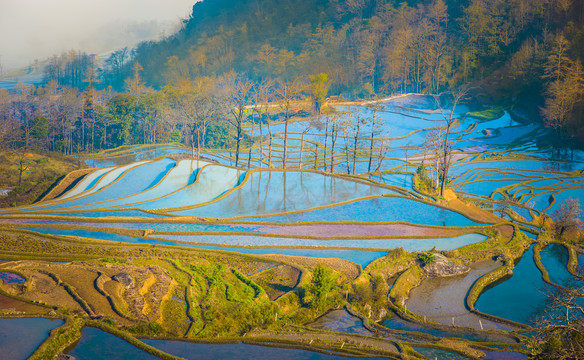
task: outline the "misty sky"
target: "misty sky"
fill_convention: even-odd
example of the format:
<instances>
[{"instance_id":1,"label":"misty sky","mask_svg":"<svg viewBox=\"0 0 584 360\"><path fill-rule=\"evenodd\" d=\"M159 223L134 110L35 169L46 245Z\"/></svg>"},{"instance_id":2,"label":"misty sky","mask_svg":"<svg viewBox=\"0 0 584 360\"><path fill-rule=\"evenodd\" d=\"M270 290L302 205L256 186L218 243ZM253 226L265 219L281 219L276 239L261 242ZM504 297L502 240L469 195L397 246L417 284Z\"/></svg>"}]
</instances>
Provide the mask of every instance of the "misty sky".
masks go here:
<instances>
[{"instance_id":1,"label":"misty sky","mask_svg":"<svg viewBox=\"0 0 584 360\"><path fill-rule=\"evenodd\" d=\"M36 59L41 60L66 50L83 50L89 53L99 53L135 43L139 40L157 38L163 33L167 35L176 30L180 23L179 19L188 17L196 0L0 0L0 60L5 72L10 69L26 66Z\"/></svg>"}]
</instances>

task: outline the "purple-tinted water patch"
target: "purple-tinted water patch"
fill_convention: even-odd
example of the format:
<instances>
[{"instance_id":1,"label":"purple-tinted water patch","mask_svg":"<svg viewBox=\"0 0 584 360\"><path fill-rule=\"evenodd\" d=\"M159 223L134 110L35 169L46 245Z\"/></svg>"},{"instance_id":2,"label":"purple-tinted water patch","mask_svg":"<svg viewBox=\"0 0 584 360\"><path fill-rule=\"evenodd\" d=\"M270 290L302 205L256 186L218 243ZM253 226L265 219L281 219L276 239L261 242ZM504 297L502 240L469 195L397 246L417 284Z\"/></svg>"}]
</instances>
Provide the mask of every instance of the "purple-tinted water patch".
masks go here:
<instances>
[{"instance_id":1,"label":"purple-tinted water patch","mask_svg":"<svg viewBox=\"0 0 584 360\"><path fill-rule=\"evenodd\" d=\"M0 272L0 280L1 278L3 284L23 284L26 280L26 279L19 275L14 273L8 272Z\"/></svg>"}]
</instances>

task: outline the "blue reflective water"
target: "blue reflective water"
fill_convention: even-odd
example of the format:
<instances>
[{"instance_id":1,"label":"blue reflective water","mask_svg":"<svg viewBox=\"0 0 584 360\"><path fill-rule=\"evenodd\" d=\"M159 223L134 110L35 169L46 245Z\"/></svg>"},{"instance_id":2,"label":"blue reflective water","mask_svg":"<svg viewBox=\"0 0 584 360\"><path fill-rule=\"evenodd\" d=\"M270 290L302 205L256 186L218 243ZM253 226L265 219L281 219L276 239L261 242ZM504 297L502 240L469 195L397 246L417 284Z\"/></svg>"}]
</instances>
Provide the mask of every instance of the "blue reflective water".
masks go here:
<instances>
[{"instance_id":1,"label":"blue reflective water","mask_svg":"<svg viewBox=\"0 0 584 360\"><path fill-rule=\"evenodd\" d=\"M417 224L441 226L476 226L481 224L475 222L458 213L408 198L389 196L357 201L347 204L329 207L300 213L263 217L245 218L250 221L282 222L333 221L349 221L382 222L400 221Z\"/></svg>"},{"instance_id":2,"label":"blue reflective water","mask_svg":"<svg viewBox=\"0 0 584 360\"><path fill-rule=\"evenodd\" d=\"M75 348L67 353L78 359L89 360L123 360L130 359L153 360L159 360L159 358L144 351L113 335L98 329L85 327L82 331L82 335Z\"/></svg>"},{"instance_id":3,"label":"blue reflective water","mask_svg":"<svg viewBox=\"0 0 584 360\"><path fill-rule=\"evenodd\" d=\"M40 318L21 318L17 319L0 319L0 357L4 360L18 360L27 359L48 336L50 331L55 328L60 326L65 322L62 320L52 320Z\"/></svg>"},{"instance_id":4,"label":"blue reflective water","mask_svg":"<svg viewBox=\"0 0 584 360\"><path fill-rule=\"evenodd\" d=\"M356 334L370 336L374 334L365 328L362 320L350 314L345 310L333 310L308 325L311 327L317 329L324 329L352 334Z\"/></svg>"},{"instance_id":5,"label":"blue reflective water","mask_svg":"<svg viewBox=\"0 0 584 360\"><path fill-rule=\"evenodd\" d=\"M177 215L196 216L211 218L227 218L239 216L251 216L299 210L335 203L357 198L388 193L393 191L376 186L330 176L325 176L318 173L290 171L258 171L252 173L243 185L225 197L211 204L188 210L173 212Z\"/></svg>"},{"instance_id":6,"label":"blue reflective water","mask_svg":"<svg viewBox=\"0 0 584 360\"><path fill-rule=\"evenodd\" d=\"M97 239L124 242L128 242L135 243L138 239L133 237L117 234L95 231L68 229L39 228L24 228L27 230L36 232L44 234L55 235L61 235L81 237Z\"/></svg>"},{"instance_id":7,"label":"blue reflective water","mask_svg":"<svg viewBox=\"0 0 584 360\"><path fill-rule=\"evenodd\" d=\"M138 210L128 210L118 211L114 210L108 211L99 211L91 212L93 211L65 212L44 212L41 210L33 214L35 215L41 215L63 217L84 217L88 218L111 217L141 217L145 218L160 219L167 218L170 216L155 214L153 214Z\"/></svg>"},{"instance_id":8,"label":"blue reflective water","mask_svg":"<svg viewBox=\"0 0 584 360\"><path fill-rule=\"evenodd\" d=\"M438 337L448 337L466 339L471 341L486 342L503 342L508 343L515 342L514 340L508 337L501 337L496 334L482 333L476 333L452 332L434 329L406 321L400 318L393 316L393 317L382 321L382 325L388 328L396 330L421 332Z\"/></svg>"},{"instance_id":9,"label":"blue reflective water","mask_svg":"<svg viewBox=\"0 0 584 360\"><path fill-rule=\"evenodd\" d=\"M545 292L549 291L548 286L542 280L541 272L537 268L533 260L533 244L529 250L524 253L519 263L515 266L513 276L509 279L485 291L479 298L475 305L476 309L482 312L526 324L530 324L533 318L544 305L546 298Z\"/></svg>"},{"instance_id":10,"label":"blue reflective water","mask_svg":"<svg viewBox=\"0 0 584 360\"><path fill-rule=\"evenodd\" d=\"M409 252L422 251L429 250L435 248L438 250L452 250L467 245L472 244L486 240L487 236L479 234L467 234L452 238L416 239L370 239L348 240L319 240L299 238L255 236L219 235L150 235L150 237L185 242L212 244L218 244L232 246L242 246L265 247L282 246L305 247L337 247L383 249L392 249L400 247Z\"/></svg>"},{"instance_id":11,"label":"blue reflective water","mask_svg":"<svg viewBox=\"0 0 584 360\"><path fill-rule=\"evenodd\" d=\"M432 359L451 360L468 360L469 358L456 353L444 350L431 348L421 347L413 347L413 349L428 358Z\"/></svg>"},{"instance_id":12,"label":"blue reflective water","mask_svg":"<svg viewBox=\"0 0 584 360\"><path fill-rule=\"evenodd\" d=\"M341 356L324 354L305 350L250 345L241 343L233 344L206 344L191 342L187 342L164 340L144 339L143 341L148 344L164 351L170 354L192 360L204 360L208 359L221 360L230 360L234 359L243 360L270 360L274 359L283 360L336 360L359 359L368 359L372 360L380 358L349 358Z\"/></svg>"},{"instance_id":13,"label":"blue reflective water","mask_svg":"<svg viewBox=\"0 0 584 360\"><path fill-rule=\"evenodd\" d=\"M551 244L541 250L541 261L545 268L549 272L550 280L554 283L563 286L584 286L584 282L577 279L567 270L567 266L569 258L568 250L564 246L557 244Z\"/></svg>"},{"instance_id":14,"label":"blue reflective water","mask_svg":"<svg viewBox=\"0 0 584 360\"><path fill-rule=\"evenodd\" d=\"M237 248L217 246L212 246L198 245L186 243L179 243L161 240L136 238L128 236L96 231L92 231L68 229L30 228L24 229L44 234L76 236L81 237L123 242L130 243L156 245L183 246L202 249L228 251L249 254L261 255L266 254L277 254L297 256L319 257L326 258L339 258L348 260L356 263L360 265L364 268L372 261L387 254L387 252L381 251L370 251L326 249L304 249L270 248Z\"/></svg>"},{"instance_id":15,"label":"blue reflective water","mask_svg":"<svg viewBox=\"0 0 584 360\"><path fill-rule=\"evenodd\" d=\"M321 249L297 249L275 248L266 248L262 249L250 248L235 248L214 246L192 245L186 245L191 247L203 249L227 251L235 252L254 255L279 254L282 255L301 256L323 258L338 258L348 260L360 265L364 268L373 261L387 254L387 252L381 251L361 251L357 250Z\"/></svg>"},{"instance_id":16,"label":"blue reflective water","mask_svg":"<svg viewBox=\"0 0 584 360\"><path fill-rule=\"evenodd\" d=\"M528 356L525 354L517 352L507 351L490 351L480 350L483 351L486 355L485 360L527 360Z\"/></svg>"}]
</instances>

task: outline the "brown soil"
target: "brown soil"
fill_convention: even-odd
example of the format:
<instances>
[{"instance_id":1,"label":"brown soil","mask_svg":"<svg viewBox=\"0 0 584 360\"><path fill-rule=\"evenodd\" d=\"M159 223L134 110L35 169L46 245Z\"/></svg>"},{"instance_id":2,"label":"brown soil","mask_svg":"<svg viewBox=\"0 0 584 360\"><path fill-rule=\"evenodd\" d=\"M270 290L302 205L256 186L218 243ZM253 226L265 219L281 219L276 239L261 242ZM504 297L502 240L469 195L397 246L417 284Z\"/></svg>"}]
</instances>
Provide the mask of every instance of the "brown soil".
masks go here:
<instances>
[{"instance_id":1,"label":"brown soil","mask_svg":"<svg viewBox=\"0 0 584 360\"><path fill-rule=\"evenodd\" d=\"M0 314L8 314L17 312L36 313L47 313L50 309L20 301L0 294Z\"/></svg>"},{"instance_id":2,"label":"brown soil","mask_svg":"<svg viewBox=\"0 0 584 360\"><path fill-rule=\"evenodd\" d=\"M81 307L66 291L63 287L57 285L54 280L47 275L38 272L31 269L29 270L19 269L26 277L25 289L24 293L14 293L12 294L28 300L39 301L52 306L58 305L59 306L81 314L85 314L85 311Z\"/></svg>"},{"instance_id":3,"label":"brown soil","mask_svg":"<svg viewBox=\"0 0 584 360\"><path fill-rule=\"evenodd\" d=\"M505 222L507 221L484 209L482 209L470 202L466 203L457 198L455 194L450 188L445 191L445 199L448 201L447 206L478 222L485 223L492 223L492 224Z\"/></svg>"},{"instance_id":4,"label":"brown soil","mask_svg":"<svg viewBox=\"0 0 584 360\"><path fill-rule=\"evenodd\" d=\"M317 258L285 255L269 254L267 255L259 255L261 256L275 261L279 261L294 265L311 269L320 264L324 265L346 276L348 280L355 280L360 274L360 269L359 265L345 259L331 258Z\"/></svg>"},{"instance_id":5,"label":"brown soil","mask_svg":"<svg viewBox=\"0 0 584 360\"><path fill-rule=\"evenodd\" d=\"M267 270L251 277L251 279L263 288L270 299L273 301L290 291L294 289L299 280L300 274L301 274L299 270L288 265L281 265L271 269Z\"/></svg>"},{"instance_id":6,"label":"brown soil","mask_svg":"<svg viewBox=\"0 0 584 360\"><path fill-rule=\"evenodd\" d=\"M97 284L98 275L95 265L90 263L70 263L64 264L39 261L18 261L4 267L20 271L28 279L20 288L3 286L11 295L20 296L28 300L37 300L52 306L58 306L84 313L80 305L62 286L58 286L53 279L40 271L45 271L54 274L62 281L70 285L74 290L89 306L95 315L110 317L120 324L132 325L133 321L126 319L118 314L107 299L108 294L122 313L139 321L155 321L160 318L161 312L160 307L164 296L168 293L172 279L166 271L157 266L108 265L98 270L104 273ZM110 277L125 271L131 275L135 283L133 287L127 289ZM106 296L100 293L96 285L103 290Z\"/></svg>"},{"instance_id":7,"label":"brown soil","mask_svg":"<svg viewBox=\"0 0 584 360\"><path fill-rule=\"evenodd\" d=\"M87 169L83 169L75 170L66 175L59 183L56 187L55 187L46 195L45 195L41 201L46 201L51 200L59 196L71 185L75 182L79 180L86 175L94 171L94 168L89 168Z\"/></svg>"}]
</instances>

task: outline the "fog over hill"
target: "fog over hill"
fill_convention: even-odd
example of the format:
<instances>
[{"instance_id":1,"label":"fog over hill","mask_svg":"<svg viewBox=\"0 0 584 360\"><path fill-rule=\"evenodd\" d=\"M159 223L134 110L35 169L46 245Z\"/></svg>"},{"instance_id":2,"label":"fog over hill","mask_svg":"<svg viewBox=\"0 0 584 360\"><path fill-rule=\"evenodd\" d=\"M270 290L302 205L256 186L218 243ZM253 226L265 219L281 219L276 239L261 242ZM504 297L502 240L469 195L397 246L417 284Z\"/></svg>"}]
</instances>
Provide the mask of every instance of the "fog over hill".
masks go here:
<instances>
[{"instance_id":1,"label":"fog over hill","mask_svg":"<svg viewBox=\"0 0 584 360\"><path fill-rule=\"evenodd\" d=\"M98 1L80 0L23 0L13 1L0 1L0 60L4 73L28 65L36 60L42 60L53 55L72 49L93 53L99 53L125 46L131 46L140 41L160 38L173 33L180 27L181 20L189 16L195 0L102 0Z\"/></svg>"}]
</instances>

